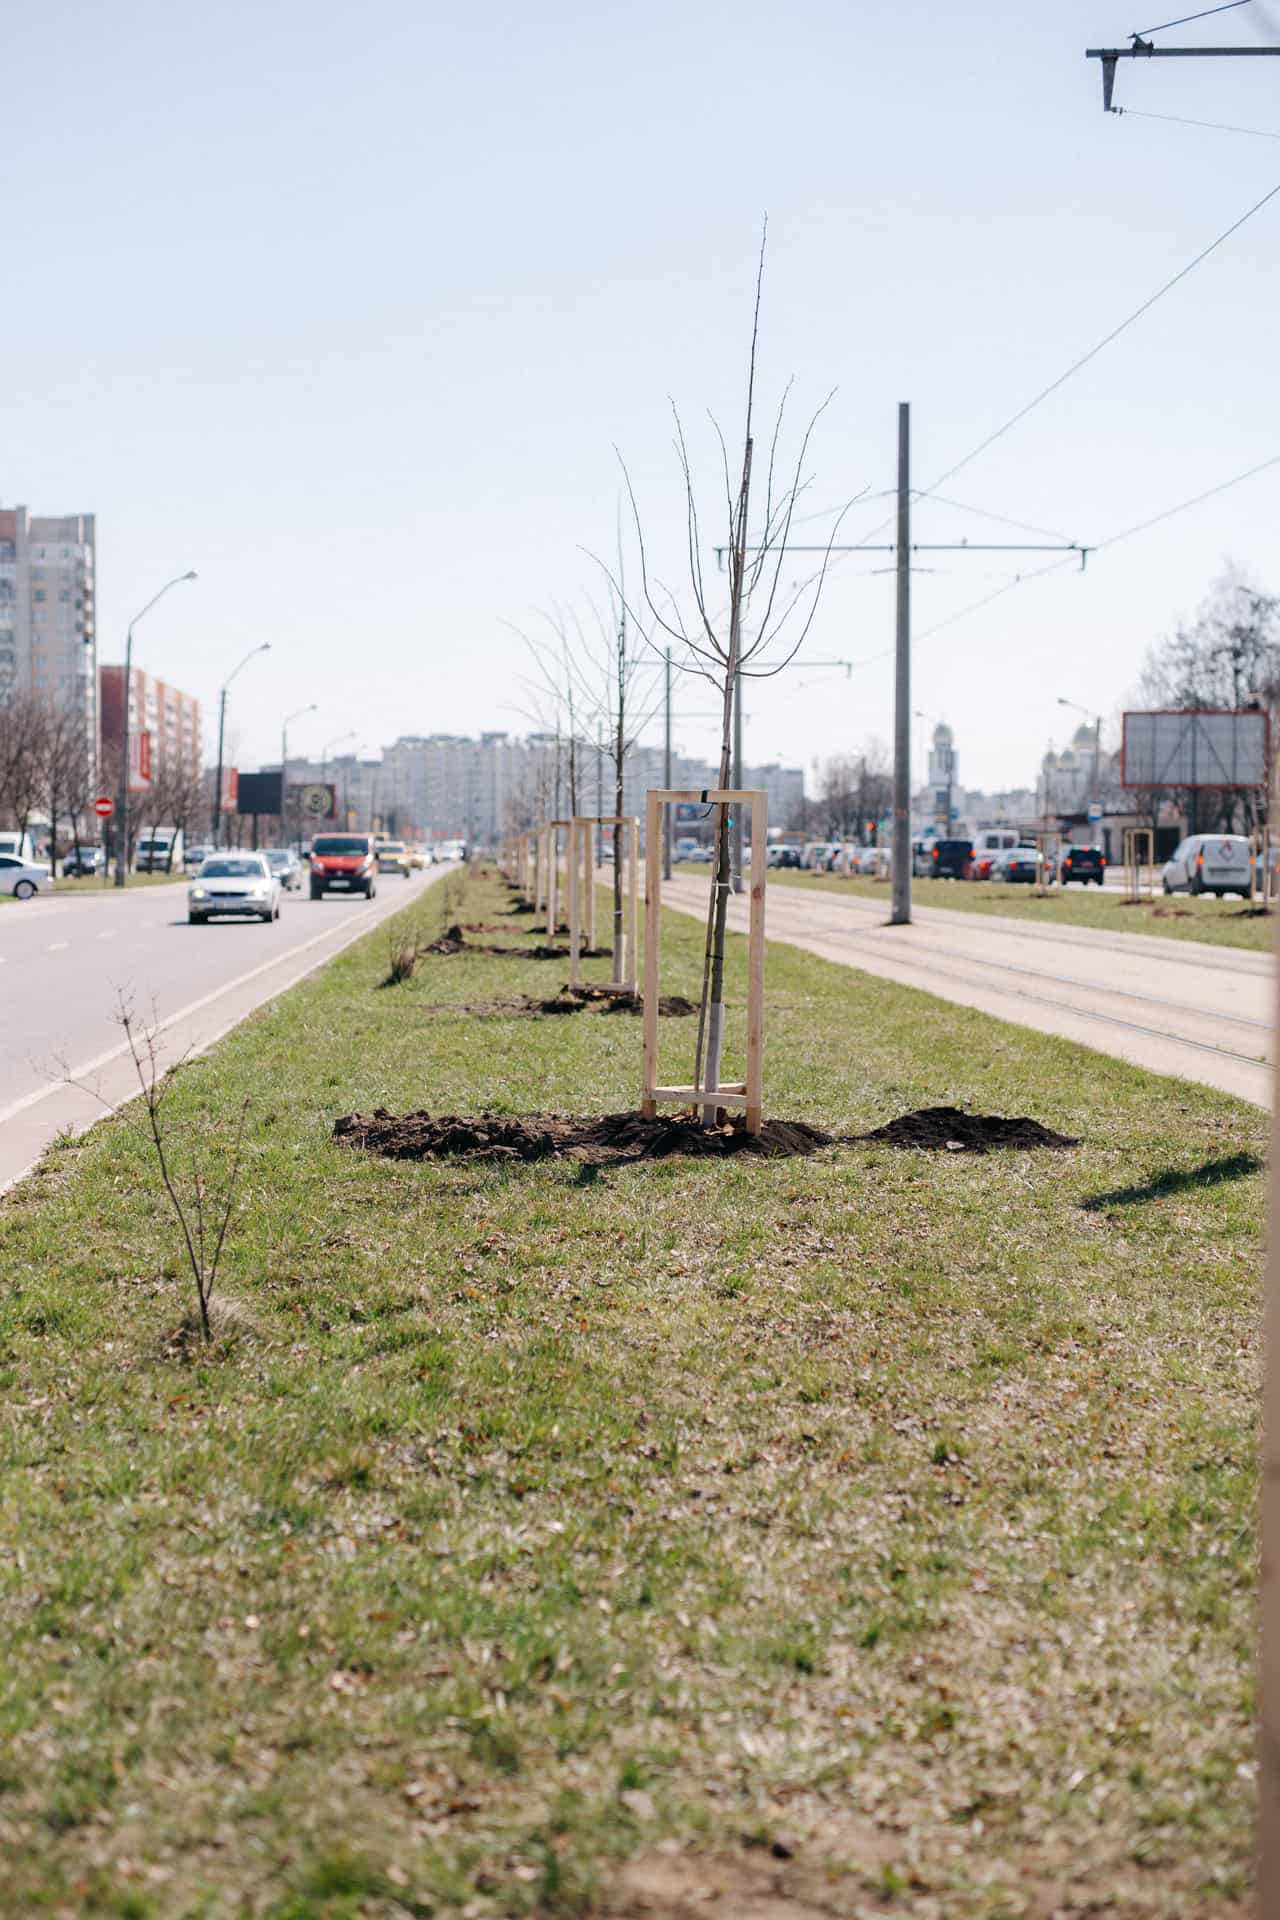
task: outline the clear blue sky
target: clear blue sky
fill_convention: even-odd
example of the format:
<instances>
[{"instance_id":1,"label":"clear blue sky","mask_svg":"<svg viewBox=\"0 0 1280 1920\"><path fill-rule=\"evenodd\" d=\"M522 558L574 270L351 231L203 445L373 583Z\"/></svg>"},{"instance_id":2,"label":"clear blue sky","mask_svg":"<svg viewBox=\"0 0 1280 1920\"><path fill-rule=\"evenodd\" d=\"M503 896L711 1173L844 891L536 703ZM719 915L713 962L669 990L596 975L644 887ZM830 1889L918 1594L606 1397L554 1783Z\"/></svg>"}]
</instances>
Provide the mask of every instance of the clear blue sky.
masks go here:
<instances>
[{"instance_id":1,"label":"clear blue sky","mask_svg":"<svg viewBox=\"0 0 1280 1920\"><path fill-rule=\"evenodd\" d=\"M56 0L9 12L4 34L7 240L0 336L5 367L0 502L99 514L102 659L119 658L126 619L171 572L200 569L138 632L141 662L213 702L223 675L260 638L273 644L232 690L237 754L245 766L278 753L279 716L313 698L322 710L291 731L300 751L351 729L371 752L403 731L522 729L524 653L509 628L599 592L583 547L608 549L616 510L615 442L628 457L661 570L677 577L683 503L669 446L668 394L680 403L701 456L712 453L706 407L737 437L758 222L771 220L761 355L766 403L795 375L797 412L838 388L812 448L815 506L892 484L896 402L913 402L916 482L927 485L1280 179L1280 143L1101 113L1098 69L1082 52L1152 24L1124 0L1029 6L680 0L461 9L390 0L228 0L216 9ZM1280 451L1276 346L1279 199L1105 354L945 489L960 500L1094 542ZM1193 607L1227 554L1276 588L1280 468L1151 535L1008 595L918 646L915 704L955 724L965 782L1027 782L1046 740L1067 732L1059 692L1110 714L1127 695L1147 644ZM811 761L891 729L892 585L866 556L836 570L810 642L811 655L871 661L850 678L801 667L751 693L748 757ZM1117 98L1131 106L1280 131L1280 60L1122 67ZM914 583L921 632L1014 573L1010 558L948 555ZM992 524L933 504L917 510L918 539L999 537ZM1259 6L1165 37L1259 43ZM691 717L676 729L688 750L708 748L712 728ZM847 523L865 535L879 504Z\"/></svg>"}]
</instances>

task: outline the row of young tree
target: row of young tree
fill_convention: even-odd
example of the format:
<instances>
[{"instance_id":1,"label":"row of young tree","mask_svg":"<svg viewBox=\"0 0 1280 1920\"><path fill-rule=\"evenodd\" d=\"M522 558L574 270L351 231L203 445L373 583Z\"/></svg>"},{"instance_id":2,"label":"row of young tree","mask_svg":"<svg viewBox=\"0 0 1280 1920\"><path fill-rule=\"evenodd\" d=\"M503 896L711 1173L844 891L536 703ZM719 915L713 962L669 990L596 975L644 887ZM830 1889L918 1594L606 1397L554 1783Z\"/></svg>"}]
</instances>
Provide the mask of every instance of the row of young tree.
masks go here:
<instances>
[{"instance_id":1,"label":"row of young tree","mask_svg":"<svg viewBox=\"0 0 1280 1920\"><path fill-rule=\"evenodd\" d=\"M663 699L662 676L669 670L709 686L718 723L717 790L729 790L733 773L735 702L740 716L743 681L775 677L793 660L810 632L843 516L837 516L816 566L797 581L788 557L793 519L810 482L805 471L811 436L831 397L821 403L784 453L790 383L783 389L767 443L757 459L757 367L764 260L762 235L747 360L740 461L730 455L730 439L711 415L713 479L704 493L679 412L672 405L673 433L683 524L678 563L686 576L682 590L669 585L670 574L656 572L638 497L625 461L620 462L633 566L626 570L621 524L613 560L595 558L607 604L586 621L550 616L547 636L531 640L541 696L552 703L555 740L566 740L565 798L576 811L580 778L578 740L598 722L607 732L613 780L613 812L623 812L626 756ZM726 916L730 894L742 885L742 809L712 804L715 864L707 914L694 1083L708 1090L720 1086ZM614 862L614 945L619 947L622 922L622 878ZM704 530L718 519L723 529L714 571ZM708 1103L703 1116L712 1120L716 1105Z\"/></svg>"},{"instance_id":2,"label":"row of young tree","mask_svg":"<svg viewBox=\"0 0 1280 1920\"><path fill-rule=\"evenodd\" d=\"M92 805L100 789L114 795L119 782L116 770L98 770L82 707L72 703L58 703L29 692L18 692L0 710L0 813L6 825L25 835L37 821L47 826L52 858L97 838L99 827ZM188 837L206 826L208 803L199 769L189 763L159 764L154 767L149 789L131 796L129 810L130 839L134 844L140 831L175 825Z\"/></svg>"}]
</instances>

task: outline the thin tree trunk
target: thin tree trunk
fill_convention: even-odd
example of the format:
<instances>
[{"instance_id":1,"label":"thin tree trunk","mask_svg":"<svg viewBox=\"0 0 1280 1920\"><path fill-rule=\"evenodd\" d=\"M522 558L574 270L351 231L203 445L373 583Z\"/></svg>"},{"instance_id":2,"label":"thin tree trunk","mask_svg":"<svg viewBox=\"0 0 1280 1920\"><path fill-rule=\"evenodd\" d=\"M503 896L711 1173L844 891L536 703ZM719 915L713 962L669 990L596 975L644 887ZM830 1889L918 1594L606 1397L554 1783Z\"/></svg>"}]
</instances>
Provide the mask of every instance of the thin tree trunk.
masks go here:
<instances>
[{"instance_id":1,"label":"thin tree trunk","mask_svg":"<svg viewBox=\"0 0 1280 1920\"><path fill-rule=\"evenodd\" d=\"M729 808L721 803L717 819L717 858L709 913L695 1079L711 1093L719 1086L723 1035L723 988L725 927L731 878ZM743 471L735 524L731 569L730 631L724 683L719 784L722 790L729 786L731 762L733 705L740 662L742 599L745 576L747 523L751 478L752 440L748 431L744 452ZM716 1125L717 1103L711 1100L701 1109L704 1126ZM701 1075L704 1030L706 1050L706 1077Z\"/></svg>"}]
</instances>

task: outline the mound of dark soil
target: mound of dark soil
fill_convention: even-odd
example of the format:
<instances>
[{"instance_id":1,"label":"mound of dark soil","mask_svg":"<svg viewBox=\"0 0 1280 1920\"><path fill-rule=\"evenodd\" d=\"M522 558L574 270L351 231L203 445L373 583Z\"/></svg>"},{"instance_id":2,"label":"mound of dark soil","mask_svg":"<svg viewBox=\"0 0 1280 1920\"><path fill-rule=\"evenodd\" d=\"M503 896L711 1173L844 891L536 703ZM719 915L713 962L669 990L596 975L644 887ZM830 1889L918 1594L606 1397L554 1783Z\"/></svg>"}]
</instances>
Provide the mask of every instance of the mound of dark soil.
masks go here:
<instances>
[{"instance_id":1,"label":"mound of dark soil","mask_svg":"<svg viewBox=\"0 0 1280 1920\"><path fill-rule=\"evenodd\" d=\"M444 934L435 941L422 948L421 952L434 955L454 955L467 950L468 944L461 926L454 924L448 928Z\"/></svg>"},{"instance_id":2,"label":"mound of dark soil","mask_svg":"<svg viewBox=\"0 0 1280 1920\"><path fill-rule=\"evenodd\" d=\"M643 999L641 995L631 996L611 994L600 996L604 1012L609 1014L624 1013L640 1016L643 1012ZM680 995L660 996L659 1003L659 1013L661 1017L686 1017L696 1014L698 1010L697 1004Z\"/></svg>"},{"instance_id":3,"label":"mound of dark soil","mask_svg":"<svg viewBox=\"0 0 1280 1920\"><path fill-rule=\"evenodd\" d=\"M368 1115L351 1114L334 1121L334 1137L346 1144L399 1159L539 1160L564 1156L595 1165L618 1165L679 1155L706 1157L745 1152L771 1157L806 1155L833 1142L831 1136L803 1122L767 1121L758 1135L749 1135L740 1116L714 1128L704 1128L691 1112L648 1120L633 1112L583 1120L557 1115L506 1116L484 1113L477 1117L430 1114L424 1110L396 1116L381 1108Z\"/></svg>"},{"instance_id":4,"label":"mound of dark soil","mask_svg":"<svg viewBox=\"0 0 1280 1920\"><path fill-rule=\"evenodd\" d=\"M982 1153L999 1148L1063 1148L1080 1144L1076 1138L1061 1135L1030 1118L973 1114L954 1107L941 1106L908 1113L871 1132L853 1138L899 1147L939 1151Z\"/></svg>"}]
</instances>

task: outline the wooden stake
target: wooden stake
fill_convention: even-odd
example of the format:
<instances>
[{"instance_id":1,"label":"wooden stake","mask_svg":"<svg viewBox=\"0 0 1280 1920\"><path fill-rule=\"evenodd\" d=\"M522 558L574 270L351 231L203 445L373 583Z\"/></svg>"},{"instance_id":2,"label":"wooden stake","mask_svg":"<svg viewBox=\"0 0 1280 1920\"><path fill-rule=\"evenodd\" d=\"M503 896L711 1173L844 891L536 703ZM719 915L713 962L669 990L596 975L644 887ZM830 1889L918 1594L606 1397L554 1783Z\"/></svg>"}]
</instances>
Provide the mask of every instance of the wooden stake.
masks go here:
<instances>
[{"instance_id":1,"label":"wooden stake","mask_svg":"<svg viewBox=\"0 0 1280 1920\"><path fill-rule=\"evenodd\" d=\"M642 1117L653 1120L657 1113L656 1089L658 1057L659 960L661 897L661 861L660 844L663 815L663 795L651 790L647 795L646 829L645 943L642 1035Z\"/></svg>"},{"instance_id":2,"label":"wooden stake","mask_svg":"<svg viewBox=\"0 0 1280 1920\"><path fill-rule=\"evenodd\" d=\"M1280 1912L1280 1065L1278 1061L1272 1105L1267 1250L1264 1307L1263 1422L1260 1522L1261 1545L1260 1568L1259 1774L1257 1914L1260 1920L1273 1920ZM1280 1027L1280 974L1277 970L1277 1022Z\"/></svg>"},{"instance_id":3,"label":"wooden stake","mask_svg":"<svg viewBox=\"0 0 1280 1920\"><path fill-rule=\"evenodd\" d=\"M764 982L765 972L765 894L767 870L767 798L762 794L753 797L751 804L751 875L750 880L746 1063L746 1129L753 1135L759 1134L762 1124Z\"/></svg>"}]
</instances>

